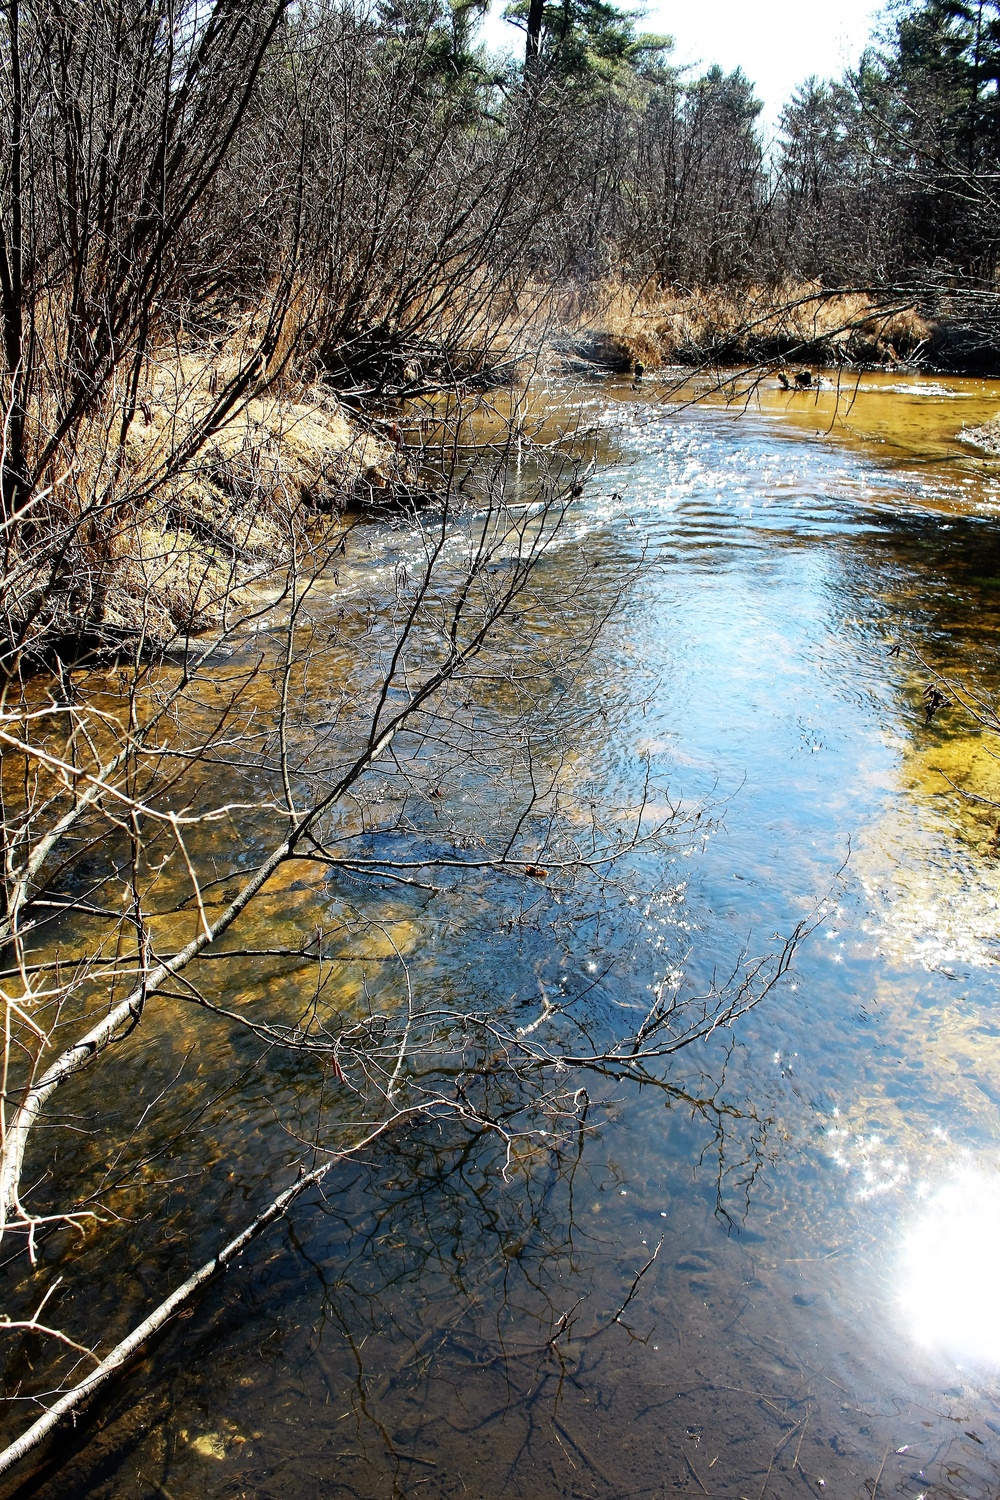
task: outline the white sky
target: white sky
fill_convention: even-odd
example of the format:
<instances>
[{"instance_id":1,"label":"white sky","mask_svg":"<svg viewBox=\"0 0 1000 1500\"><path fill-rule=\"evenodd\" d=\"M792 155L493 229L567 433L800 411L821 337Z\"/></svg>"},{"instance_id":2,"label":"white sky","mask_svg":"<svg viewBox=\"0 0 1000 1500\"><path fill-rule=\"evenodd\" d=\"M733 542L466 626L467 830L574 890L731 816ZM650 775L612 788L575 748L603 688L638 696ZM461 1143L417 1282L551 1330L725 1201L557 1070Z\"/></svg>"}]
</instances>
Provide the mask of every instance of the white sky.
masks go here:
<instances>
[{"instance_id":1,"label":"white sky","mask_svg":"<svg viewBox=\"0 0 1000 1500\"><path fill-rule=\"evenodd\" d=\"M882 6L881 0L682 0L649 0L642 28L675 37L674 62L707 67L716 62L728 72L740 65L755 85L763 104L766 125L775 125L782 106L798 84L814 73L821 77L835 76L859 58ZM496 2L485 31L490 44L521 49L521 34L498 18L504 6ZM639 8L634 0L628 0L623 9Z\"/></svg>"},{"instance_id":2,"label":"white sky","mask_svg":"<svg viewBox=\"0 0 1000 1500\"><path fill-rule=\"evenodd\" d=\"M643 26L675 36L674 61L680 63L718 64L727 72L739 66L756 85L768 124L776 123L781 107L797 86L813 73L821 77L837 76L847 65L856 63L868 40L882 5L874 0L689 0L685 5L673 0L651 0Z\"/></svg>"}]
</instances>

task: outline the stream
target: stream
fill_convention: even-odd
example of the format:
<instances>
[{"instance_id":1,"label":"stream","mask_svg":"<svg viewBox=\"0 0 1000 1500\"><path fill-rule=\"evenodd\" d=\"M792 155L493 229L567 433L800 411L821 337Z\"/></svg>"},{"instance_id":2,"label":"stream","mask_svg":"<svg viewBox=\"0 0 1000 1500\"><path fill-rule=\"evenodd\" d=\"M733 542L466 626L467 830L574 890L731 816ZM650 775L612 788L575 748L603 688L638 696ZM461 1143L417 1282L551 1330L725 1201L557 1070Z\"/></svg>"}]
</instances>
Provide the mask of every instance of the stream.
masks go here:
<instances>
[{"instance_id":1,"label":"stream","mask_svg":"<svg viewBox=\"0 0 1000 1500\"><path fill-rule=\"evenodd\" d=\"M543 398L607 433L572 525L572 546L612 588L645 553L622 609L575 688L588 702L631 706L561 727L584 782L633 794L644 769L687 808L705 807L705 826L642 867L644 895L616 910L610 929L566 923L561 937L497 932L513 895L474 889L458 918L432 901L393 895L385 951L369 938L362 965L405 951L414 981L488 1008L495 996L566 994L609 965L595 1007L643 1001L662 961L694 992L816 914L786 979L736 1024L664 1062L659 1084L599 1084L577 1154L505 1172L498 1142L418 1127L347 1165L206 1293L99 1407L99 1421L54 1475L16 1492L48 1497L402 1497L531 1500L687 1496L745 1500L799 1496L983 1500L1000 1492L1000 863L982 850L996 828L1000 746L950 706L926 723L922 694L933 669L1000 696L1000 470L957 436L1000 409L1000 382L867 374L842 387L688 405L651 383L555 381ZM250 1132L212 1210L190 1235L191 1253L212 1247L220 1219L241 1224L262 1181L280 1187L297 1096L294 1063L279 1060L242 1115ZM170 1218L112 1298L135 1315L165 1287ZM323 898L307 881L275 886L254 922L309 931ZM232 1072L237 1050L194 1020L170 1048L197 1052L200 1077ZM370 544L389 578L418 543L396 529ZM217 1163L228 1114L223 1096L203 1120L205 1173ZM197 1185L180 1176L170 1192L179 1217ZM573 1309L573 1335L553 1344L552 1328ZM174 1050L152 1069L172 1077ZM614 1315L646 1266L625 1314Z\"/></svg>"}]
</instances>

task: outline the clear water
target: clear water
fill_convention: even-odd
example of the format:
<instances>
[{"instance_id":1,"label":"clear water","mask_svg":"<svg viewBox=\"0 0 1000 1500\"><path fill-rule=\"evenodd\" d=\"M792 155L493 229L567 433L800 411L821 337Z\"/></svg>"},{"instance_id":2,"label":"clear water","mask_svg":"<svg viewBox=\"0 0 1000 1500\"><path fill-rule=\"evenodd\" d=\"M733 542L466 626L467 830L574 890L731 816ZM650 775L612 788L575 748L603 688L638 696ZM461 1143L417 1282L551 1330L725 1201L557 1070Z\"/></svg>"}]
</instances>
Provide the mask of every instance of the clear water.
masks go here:
<instances>
[{"instance_id":1,"label":"clear water","mask_svg":"<svg viewBox=\"0 0 1000 1500\"><path fill-rule=\"evenodd\" d=\"M566 563L582 549L612 590L645 546L651 565L631 587L622 619L593 655L575 701L643 703L623 718L591 714L563 728L584 780L630 793L644 764L686 804L705 803L719 823L641 870L647 897L616 907L612 929L568 923L555 946L521 929L497 939L514 894L480 887L457 906L401 897L388 910L415 977L488 1005L495 996L582 988L595 961L609 968L594 1009L642 1000L659 964L675 964L694 991L822 904L825 914L785 982L734 1028L682 1053L644 1088L598 1079L579 1150L504 1173L497 1143L423 1127L379 1146L297 1208L151 1352L23 1493L108 1496L608 1497L698 1495L754 1500L788 1495L986 1497L1000 1488L1000 865L979 851L998 813L957 798L953 782L988 796L1000 792L989 740L951 709L926 726L920 696L929 674L910 653L996 694L1000 559L995 471L955 440L959 427L996 409L1000 386L870 378L846 414L766 393L739 418L721 404L685 408L613 385L550 392L553 408L578 403L616 436L581 505ZM92 1294L129 1323L273 1183L294 1150L274 1121L300 1111L304 1131L317 1085L280 1060L241 1084L237 1149L226 1136L231 1100L212 1092L240 1055L196 1014L164 1028L159 1055L133 1053L115 1066L124 1099L171 1076L179 1055L199 1054L190 1096L204 1111L175 1179L161 1163L167 1227L123 1231L121 1280ZM280 886L255 920L258 934L309 928L329 895L306 879L293 902ZM658 1243L661 1248L619 1321L614 1316ZM386 577L409 543L395 534Z\"/></svg>"}]
</instances>

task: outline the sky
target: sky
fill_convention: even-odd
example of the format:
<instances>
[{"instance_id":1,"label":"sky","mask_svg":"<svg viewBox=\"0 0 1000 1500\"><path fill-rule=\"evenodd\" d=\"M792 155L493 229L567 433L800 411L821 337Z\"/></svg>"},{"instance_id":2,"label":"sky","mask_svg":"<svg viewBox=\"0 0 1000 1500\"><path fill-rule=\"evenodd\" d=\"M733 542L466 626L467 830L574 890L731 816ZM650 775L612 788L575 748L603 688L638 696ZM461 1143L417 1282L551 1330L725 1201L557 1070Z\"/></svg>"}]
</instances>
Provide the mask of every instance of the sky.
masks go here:
<instances>
[{"instance_id":1,"label":"sky","mask_svg":"<svg viewBox=\"0 0 1000 1500\"><path fill-rule=\"evenodd\" d=\"M764 102L764 118L771 127L776 123L782 106L797 86L813 73L820 77L835 76L857 61L867 42L882 5L871 0L685 0L650 0L642 27L670 34L676 39L672 59L678 63L718 63L726 72L740 66L757 87L757 96Z\"/></svg>"},{"instance_id":2,"label":"sky","mask_svg":"<svg viewBox=\"0 0 1000 1500\"><path fill-rule=\"evenodd\" d=\"M798 85L813 73L820 77L836 76L859 58L882 6L881 0L647 0L642 29L669 34L676 40L672 59L679 64L721 65L728 72L740 66L757 87L757 94L764 104L763 122L773 130L783 105ZM486 27L489 43L520 48L522 35L499 19L504 5L495 2ZM629 0L622 9L639 8L634 0Z\"/></svg>"}]
</instances>

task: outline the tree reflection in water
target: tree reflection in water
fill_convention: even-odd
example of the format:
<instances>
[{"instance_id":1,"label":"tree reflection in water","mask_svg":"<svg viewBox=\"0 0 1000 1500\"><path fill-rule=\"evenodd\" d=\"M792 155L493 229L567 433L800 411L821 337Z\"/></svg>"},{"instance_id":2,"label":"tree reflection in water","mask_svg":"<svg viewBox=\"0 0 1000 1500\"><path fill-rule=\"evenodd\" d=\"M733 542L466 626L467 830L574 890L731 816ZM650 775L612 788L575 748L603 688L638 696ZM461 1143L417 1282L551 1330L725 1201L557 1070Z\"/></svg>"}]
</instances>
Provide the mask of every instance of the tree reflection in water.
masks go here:
<instances>
[{"instance_id":1,"label":"tree reflection in water","mask_svg":"<svg viewBox=\"0 0 1000 1500\"><path fill-rule=\"evenodd\" d=\"M586 1493L632 1493L619 1469L627 1451L661 1429L658 1417L632 1410L618 1433L623 1398L649 1397L648 1381L631 1388L631 1350L666 1345L676 1318L669 1305L677 1255L665 1210L640 1202L604 1149L603 1124L638 1086L596 1079L589 1108L571 1140L509 1155L494 1133L420 1123L328 1180L321 1195L297 1208L273 1251L237 1271L151 1355L135 1384L147 1392L137 1404L128 1386L103 1404L100 1436L40 1486L37 1495L147 1493L275 1496L313 1493L406 1495L424 1478L432 1493L563 1494L572 1475L586 1482ZM737 1208L724 1183L747 1193L765 1153L767 1123L703 1077L699 1093L665 1082L642 1084L699 1140L712 1183L705 1209L726 1217ZM490 1101L497 1113L545 1109L545 1100L510 1096ZM637 1482L656 1455L633 1453ZM627 1245L621 1235L623 1210L632 1214ZM655 1204L671 1202L666 1183Z\"/></svg>"}]
</instances>

